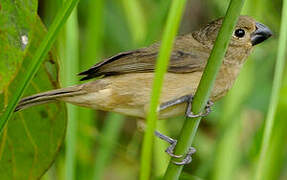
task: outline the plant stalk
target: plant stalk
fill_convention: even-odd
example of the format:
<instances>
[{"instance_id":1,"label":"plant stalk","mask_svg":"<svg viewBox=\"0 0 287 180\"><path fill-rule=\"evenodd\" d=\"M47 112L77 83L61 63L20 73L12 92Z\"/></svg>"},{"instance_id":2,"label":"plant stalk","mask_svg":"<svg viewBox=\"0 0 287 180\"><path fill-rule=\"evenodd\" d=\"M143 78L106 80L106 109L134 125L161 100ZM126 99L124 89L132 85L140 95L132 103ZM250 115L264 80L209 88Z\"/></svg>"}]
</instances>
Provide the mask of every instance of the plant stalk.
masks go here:
<instances>
[{"instance_id":1,"label":"plant stalk","mask_svg":"<svg viewBox=\"0 0 287 180\"><path fill-rule=\"evenodd\" d=\"M147 118L147 126L143 142L141 158L141 162L140 179L142 180L146 180L150 179L151 164L151 160L153 145L154 132L156 128L157 113L157 109L159 102L160 94L162 87L164 75L167 70L167 68L172 49L174 40L179 26L185 5L186 0L176 0L178 1L173 1L168 18L166 27L163 35L162 42L160 49L159 55L157 60L155 74L153 82L153 88L151 97L151 101L149 111Z\"/></svg>"},{"instance_id":2,"label":"plant stalk","mask_svg":"<svg viewBox=\"0 0 287 180\"><path fill-rule=\"evenodd\" d=\"M204 108L207 102L209 97L218 72L222 63L228 45L242 8L245 0L231 0L225 17L212 50L207 64L196 92L192 104L192 111L196 114L200 113ZM187 118L185 121L178 140L178 143L175 150L175 154L186 154L190 146L191 146L199 125L201 118ZM179 179L183 166L174 165L172 161L179 161L173 158L172 158L165 174L164 179L169 180L174 180Z\"/></svg>"}]
</instances>

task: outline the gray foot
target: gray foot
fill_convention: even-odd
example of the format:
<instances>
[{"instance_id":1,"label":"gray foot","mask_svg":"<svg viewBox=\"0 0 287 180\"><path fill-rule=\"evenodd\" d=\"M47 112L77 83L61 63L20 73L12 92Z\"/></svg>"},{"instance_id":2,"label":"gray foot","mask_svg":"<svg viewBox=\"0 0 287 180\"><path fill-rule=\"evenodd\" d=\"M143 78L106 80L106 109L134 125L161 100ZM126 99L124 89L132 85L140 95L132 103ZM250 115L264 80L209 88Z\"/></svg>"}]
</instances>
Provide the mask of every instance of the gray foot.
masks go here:
<instances>
[{"instance_id":1,"label":"gray foot","mask_svg":"<svg viewBox=\"0 0 287 180\"><path fill-rule=\"evenodd\" d=\"M161 111L172 106L184 103L187 103L187 108L185 113L186 117L203 117L208 115L211 111L211 106L214 104L210 101L208 101L204 111L198 114L193 114L193 112L191 110L192 105L193 95L185 95L187 96L183 96L177 99L172 100L164 103L160 105L159 111ZM169 143L171 145L164 151L167 153L172 157L177 158L182 158L182 155L175 155L174 152L175 147L178 141L162 134L157 131L155 131L155 135L165 141ZM190 156L196 152L195 148L191 147L190 147L186 155L182 161L178 162L173 162L174 164L179 165L183 165L188 164L192 161L192 157Z\"/></svg>"},{"instance_id":2,"label":"gray foot","mask_svg":"<svg viewBox=\"0 0 287 180\"><path fill-rule=\"evenodd\" d=\"M200 117L204 117L208 115L211 111L211 107L213 104L213 102L209 100L208 101L206 106L205 107L204 111L199 113L200 114L193 114L192 110L191 112L192 105L192 101L193 97L191 97L191 99L186 103L188 103L186 111L186 117L193 118Z\"/></svg>"},{"instance_id":3,"label":"gray foot","mask_svg":"<svg viewBox=\"0 0 287 180\"><path fill-rule=\"evenodd\" d=\"M155 135L161 139L171 144L170 145L170 146L164 151L172 157L176 158L180 158L183 156L181 155L175 155L174 153L174 149L177 143L177 140L171 138L158 132L159 131L155 131ZM188 164L192 161L192 157L190 156L196 152L195 148L191 147L190 147L185 157L182 161L178 162L173 161L174 164L179 165L183 165Z\"/></svg>"}]
</instances>

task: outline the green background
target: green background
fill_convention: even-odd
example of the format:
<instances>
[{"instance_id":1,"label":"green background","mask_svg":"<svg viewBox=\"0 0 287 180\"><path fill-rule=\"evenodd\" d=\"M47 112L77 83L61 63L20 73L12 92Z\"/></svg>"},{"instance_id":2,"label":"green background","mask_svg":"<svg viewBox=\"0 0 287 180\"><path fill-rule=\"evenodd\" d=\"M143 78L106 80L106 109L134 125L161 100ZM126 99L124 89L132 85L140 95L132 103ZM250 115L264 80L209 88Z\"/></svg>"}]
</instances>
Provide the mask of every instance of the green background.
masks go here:
<instances>
[{"instance_id":1,"label":"green background","mask_svg":"<svg viewBox=\"0 0 287 180\"><path fill-rule=\"evenodd\" d=\"M278 0L271 1L263 0L246 0L242 14L252 16L258 21L270 27L274 34L269 40L257 46L249 58L233 88L226 97L216 103L211 114L201 122L194 144L197 151L191 164L184 167L181 179L253 179L259 155L264 123L268 109L273 79L280 25L282 1ZM66 76L73 76L77 80L76 74L65 74L65 64L70 62L66 57L71 53L78 52L76 68L78 72L86 69L100 60L120 52L146 46L161 39L171 0L134 0L130 1L118 0L80 0L76 14L69 21L77 22L66 26L55 45L55 54L60 60L61 79L65 81ZM74 132L75 153L72 161L68 161L68 146L64 146L53 165L42 179L63 179L72 174L74 179L138 179L140 167L140 154L143 132L138 129L139 123L133 118L80 108L76 108L76 122ZM8 124L7 133L8 145L1 151L4 143L0 143L0 177L3 172L6 176L15 177L21 176L25 179L39 176L53 160L55 153L59 148L65 128L65 112L60 104L52 104L35 107L22 112L15 116ZM0 26L0 80L1 93L0 106L2 110L4 100L3 96L5 87L13 78L16 73L21 74L25 71L18 71L21 64L24 68L28 50L22 48L16 38L22 33L3 11L5 1L1 0L0 24L12 24L8 27ZM286 138L287 123L286 119L287 97L287 77L285 73L280 94L279 106L276 112L274 130L271 143L268 150L268 155L265 160L268 165L264 172L265 179L287 179L287 167ZM189 33L216 18L224 16L229 0L188 0L180 29L179 34ZM58 86L57 65L47 60L40 69L38 74L25 94L29 95L40 91L52 89ZM155 140L152 170L152 179L160 179L164 174L168 161L168 157L164 152L167 144L159 140ZM44 31L36 17L36 2L27 10L23 10L13 17L19 17L17 24L23 32L33 37L31 27ZM48 28L61 6L61 0L39 0L38 13ZM176 138L182 126L183 116L158 122L157 129L166 134ZM20 154L15 167L11 165L12 151L8 149L9 142L16 147L24 147L26 156ZM75 39L70 43L67 38L70 32L76 33ZM73 52L67 50L71 43L77 45ZM11 31L12 40L2 33ZM25 118L26 130L21 119L22 115L30 118ZM27 168L14 171L12 167ZM38 156L35 161L31 161L31 156L35 157ZM32 163L43 163L40 167ZM27 134L32 134L33 142ZM25 0L16 2L29 3ZM73 162L72 167L66 162ZM46 108L52 109L48 114ZM3 53L2 49L10 50ZM5 139L2 134L1 142ZM14 12L11 6L10 13ZM25 162L26 157L30 162ZM51 78L46 74L52 74ZM22 148L16 148L19 152ZM53 56L52 60L58 59ZM38 83L44 81L48 83Z\"/></svg>"}]
</instances>

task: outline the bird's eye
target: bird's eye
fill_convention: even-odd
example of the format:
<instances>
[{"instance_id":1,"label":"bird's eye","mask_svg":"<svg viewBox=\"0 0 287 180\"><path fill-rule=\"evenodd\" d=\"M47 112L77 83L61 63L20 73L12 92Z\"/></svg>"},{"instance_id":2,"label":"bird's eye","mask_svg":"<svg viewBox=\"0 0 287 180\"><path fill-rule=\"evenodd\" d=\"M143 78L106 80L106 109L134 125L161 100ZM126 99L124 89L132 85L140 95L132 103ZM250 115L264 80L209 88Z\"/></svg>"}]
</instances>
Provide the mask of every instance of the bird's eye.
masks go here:
<instances>
[{"instance_id":1,"label":"bird's eye","mask_svg":"<svg viewBox=\"0 0 287 180\"><path fill-rule=\"evenodd\" d=\"M236 29L234 33L236 37L240 38L244 37L245 33L246 32L242 29Z\"/></svg>"}]
</instances>

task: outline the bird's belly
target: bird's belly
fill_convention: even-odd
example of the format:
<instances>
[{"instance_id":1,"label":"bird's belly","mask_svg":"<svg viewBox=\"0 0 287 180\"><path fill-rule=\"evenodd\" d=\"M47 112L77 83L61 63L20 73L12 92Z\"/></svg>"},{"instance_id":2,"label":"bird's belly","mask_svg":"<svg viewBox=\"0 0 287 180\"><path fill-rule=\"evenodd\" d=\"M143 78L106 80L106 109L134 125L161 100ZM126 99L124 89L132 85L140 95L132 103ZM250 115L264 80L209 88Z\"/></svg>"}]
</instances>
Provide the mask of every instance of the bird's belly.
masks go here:
<instances>
[{"instance_id":1,"label":"bird's belly","mask_svg":"<svg viewBox=\"0 0 287 180\"><path fill-rule=\"evenodd\" d=\"M159 112L158 113L158 118L160 119L164 119L173 117L180 116L184 115L186 110L186 103L181 104L175 105ZM144 119L147 117L147 111L144 110L144 105L142 108L124 107L118 107L113 109L112 111L118 113L125 115L130 116L138 117Z\"/></svg>"},{"instance_id":2,"label":"bird's belly","mask_svg":"<svg viewBox=\"0 0 287 180\"><path fill-rule=\"evenodd\" d=\"M153 73L134 73L132 74L127 74L109 77L100 80L105 82L103 83L109 84L102 89L86 94L76 98L74 102L73 98L69 98L71 102L78 105L100 110L115 112L130 116L145 118L149 110L153 79ZM194 95L201 77L201 72L195 72L193 73L180 74L168 73L166 74L160 97L160 104L179 98L186 95ZM184 115L186 108L186 103L173 106L159 112L159 118L163 119L177 116ZM216 100L223 95L224 95L227 90L218 82L216 82L214 89L211 94L211 100Z\"/></svg>"},{"instance_id":3,"label":"bird's belly","mask_svg":"<svg viewBox=\"0 0 287 180\"><path fill-rule=\"evenodd\" d=\"M109 109L111 111L116 112L127 115L145 118L149 111L149 107L152 89L153 77L154 73L134 73L133 75L129 74L112 77L109 79L111 83L109 87L112 93L109 97L103 99L110 99L107 101L105 101L106 105L106 109ZM170 73L166 73L160 97L160 104L165 102L179 98L182 96L194 93L201 77L201 73L178 74ZM165 110L159 113L159 118L167 118L185 114L185 105L176 105Z\"/></svg>"}]
</instances>

